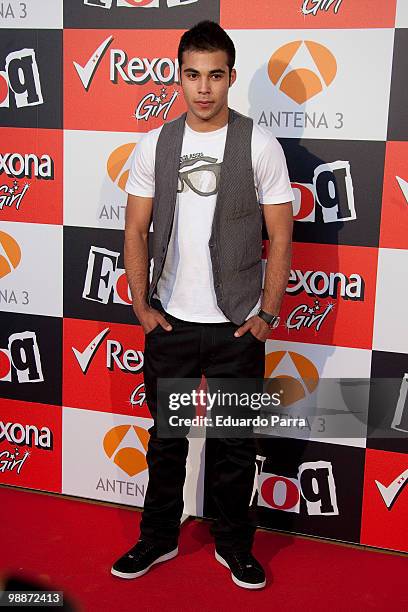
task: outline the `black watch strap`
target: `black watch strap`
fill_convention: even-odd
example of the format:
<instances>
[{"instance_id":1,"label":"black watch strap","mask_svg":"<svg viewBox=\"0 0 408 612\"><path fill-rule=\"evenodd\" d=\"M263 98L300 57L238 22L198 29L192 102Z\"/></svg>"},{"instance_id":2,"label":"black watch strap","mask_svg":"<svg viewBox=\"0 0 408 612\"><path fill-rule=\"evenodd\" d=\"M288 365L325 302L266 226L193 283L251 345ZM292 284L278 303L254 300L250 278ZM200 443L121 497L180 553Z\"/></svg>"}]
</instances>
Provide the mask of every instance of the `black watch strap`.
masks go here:
<instances>
[{"instance_id":1,"label":"black watch strap","mask_svg":"<svg viewBox=\"0 0 408 612\"><path fill-rule=\"evenodd\" d=\"M257 315L265 321L271 329L275 329L279 324L280 322L280 318L278 315L274 315L266 312L261 309L260 309L257 314Z\"/></svg>"},{"instance_id":2,"label":"black watch strap","mask_svg":"<svg viewBox=\"0 0 408 612\"><path fill-rule=\"evenodd\" d=\"M260 318L261 318L269 325L276 317L276 315L273 315L264 311L265 310L260 309L257 314Z\"/></svg>"}]
</instances>

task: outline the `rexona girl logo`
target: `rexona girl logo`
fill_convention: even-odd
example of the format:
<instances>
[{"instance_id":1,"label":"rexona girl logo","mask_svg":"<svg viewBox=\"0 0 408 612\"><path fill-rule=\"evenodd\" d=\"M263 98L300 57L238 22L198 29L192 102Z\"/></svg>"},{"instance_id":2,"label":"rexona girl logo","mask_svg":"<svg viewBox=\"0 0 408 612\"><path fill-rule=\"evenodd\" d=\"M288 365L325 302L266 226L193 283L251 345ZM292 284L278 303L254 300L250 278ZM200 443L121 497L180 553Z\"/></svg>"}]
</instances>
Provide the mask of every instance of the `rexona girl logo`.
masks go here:
<instances>
[{"instance_id":1,"label":"rexona girl logo","mask_svg":"<svg viewBox=\"0 0 408 612\"><path fill-rule=\"evenodd\" d=\"M318 11L328 11L331 7L336 15L337 14L342 3L342 0L304 0L301 11L304 16L311 14L315 16L318 14Z\"/></svg>"},{"instance_id":2,"label":"rexona girl logo","mask_svg":"<svg viewBox=\"0 0 408 612\"><path fill-rule=\"evenodd\" d=\"M271 81L276 87L299 105L304 103L321 92L333 82L337 72L337 63L335 57L328 48L319 43L311 41L303 41L299 40L288 43L279 48L271 57L268 64L268 74ZM301 50L309 54L317 70L301 67L292 69L290 65L292 61Z\"/></svg>"},{"instance_id":3,"label":"rexona girl logo","mask_svg":"<svg viewBox=\"0 0 408 612\"><path fill-rule=\"evenodd\" d=\"M147 469L146 455L149 436L148 430L135 425L120 425L109 430L106 434L103 441L103 445L106 455L129 476L133 477Z\"/></svg>"}]
</instances>

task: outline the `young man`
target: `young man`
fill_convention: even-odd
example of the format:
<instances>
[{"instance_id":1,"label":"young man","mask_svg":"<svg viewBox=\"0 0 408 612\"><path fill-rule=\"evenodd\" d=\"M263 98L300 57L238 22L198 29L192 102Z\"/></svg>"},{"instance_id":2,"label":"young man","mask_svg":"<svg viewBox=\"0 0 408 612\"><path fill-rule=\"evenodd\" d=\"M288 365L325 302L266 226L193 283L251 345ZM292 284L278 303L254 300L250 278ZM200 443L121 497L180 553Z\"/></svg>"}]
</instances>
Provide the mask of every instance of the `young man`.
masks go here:
<instances>
[{"instance_id":1,"label":"young man","mask_svg":"<svg viewBox=\"0 0 408 612\"><path fill-rule=\"evenodd\" d=\"M124 578L134 578L145 574L152 565L176 557L183 502L183 490L188 441L185 437L160 438L157 431L157 379L162 378L230 378L263 378L265 342L276 323L290 268L293 196L281 147L271 133L254 125L252 120L228 108L228 91L236 80L234 44L219 24L206 21L198 24L182 35L178 54L181 84L188 109L186 114L145 135L137 145L126 189L129 195L126 216L125 245L125 265L136 315L146 334L144 374L147 404L154 420L147 453L149 477L138 543L113 565L112 574ZM212 494L217 513L211 532L215 539L215 558L231 570L231 578L241 587L256 589L266 585L264 570L251 553L255 527L249 519L249 505L254 481L256 450L253 438L221 438L206 441L216 445L215 472ZM268 232L270 247L262 293L262 214ZM154 261L153 275L149 283L148 235L152 218L154 231L150 254Z\"/></svg>"}]
</instances>

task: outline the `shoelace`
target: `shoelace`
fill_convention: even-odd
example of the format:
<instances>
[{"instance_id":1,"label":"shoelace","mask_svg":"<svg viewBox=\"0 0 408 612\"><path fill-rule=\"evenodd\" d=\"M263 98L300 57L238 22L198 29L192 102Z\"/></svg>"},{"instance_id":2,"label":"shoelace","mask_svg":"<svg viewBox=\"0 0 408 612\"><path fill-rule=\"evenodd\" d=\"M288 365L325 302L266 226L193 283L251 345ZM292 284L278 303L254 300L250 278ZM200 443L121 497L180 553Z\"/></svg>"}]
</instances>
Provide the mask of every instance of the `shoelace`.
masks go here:
<instances>
[{"instance_id":1,"label":"shoelace","mask_svg":"<svg viewBox=\"0 0 408 612\"><path fill-rule=\"evenodd\" d=\"M136 555L142 555L144 554L153 548L154 548L154 544L145 542L143 541L139 541L129 552L127 556L132 559L134 559ZM136 554L131 554L131 553L135 553Z\"/></svg>"},{"instance_id":2,"label":"shoelace","mask_svg":"<svg viewBox=\"0 0 408 612\"><path fill-rule=\"evenodd\" d=\"M243 552L239 552L237 553L233 553L233 556L237 563L240 568L241 569L250 568L254 567L254 562L251 554L249 553Z\"/></svg>"}]
</instances>

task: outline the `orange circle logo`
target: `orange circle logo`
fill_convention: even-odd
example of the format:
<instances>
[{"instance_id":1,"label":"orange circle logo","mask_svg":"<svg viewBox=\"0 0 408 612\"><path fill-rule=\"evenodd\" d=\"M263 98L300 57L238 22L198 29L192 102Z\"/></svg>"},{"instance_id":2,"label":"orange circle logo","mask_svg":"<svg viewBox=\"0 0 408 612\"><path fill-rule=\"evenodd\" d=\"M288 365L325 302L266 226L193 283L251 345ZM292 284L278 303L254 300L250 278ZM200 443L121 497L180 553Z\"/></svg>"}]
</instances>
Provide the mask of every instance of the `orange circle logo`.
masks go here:
<instances>
[{"instance_id":1,"label":"orange circle logo","mask_svg":"<svg viewBox=\"0 0 408 612\"><path fill-rule=\"evenodd\" d=\"M291 351L276 351L266 355L265 364L265 378L271 378L267 385L267 393L281 393L281 405L285 407L289 406L301 399L305 398L307 393L312 393L317 387L319 380L319 374L317 368L309 359L302 355ZM294 372L295 376L283 373L287 366ZM273 375L278 368L283 372Z\"/></svg>"},{"instance_id":2,"label":"orange circle logo","mask_svg":"<svg viewBox=\"0 0 408 612\"><path fill-rule=\"evenodd\" d=\"M0 278L2 278L8 274L19 265L21 258L21 250L18 244L14 238L8 234L0 230Z\"/></svg>"},{"instance_id":3,"label":"orange circle logo","mask_svg":"<svg viewBox=\"0 0 408 612\"><path fill-rule=\"evenodd\" d=\"M130 158L135 148L135 143L130 143L128 144L122 145L114 150L109 157L107 163L107 171L110 178L118 187L124 191L129 174Z\"/></svg>"},{"instance_id":4,"label":"orange circle logo","mask_svg":"<svg viewBox=\"0 0 408 612\"><path fill-rule=\"evenodd\" d=\"M304 103L322 91L324 86L328 87L333 81L337 72L337 63L335 57L328 48L319 43L312 41L304 41L298 40L284 45L277 50L271 57L268 64L268 74L271 81L280 90L299 105ZM302 68L290 69L291 62L303 45L305 47L316 67L316 71L306 68Z\"/></svg>"},{"instance_id":5,"label":"orange circle logo","mask_svg":"<svg viewBox=\"0 0 408 612\"><path fill-rule=\"evenodd\" d=\"M147 469L146 454L149 437L148 431L144 428L133 425L120 425L109 430L106 434L103 441L103 445L105 452L109 458L125 472L128 476L132 477ZM127 433L133 429L136 438L135 441L139 448L124 446L120 448L119 447Z\"/></svg>"}]
</instances>

